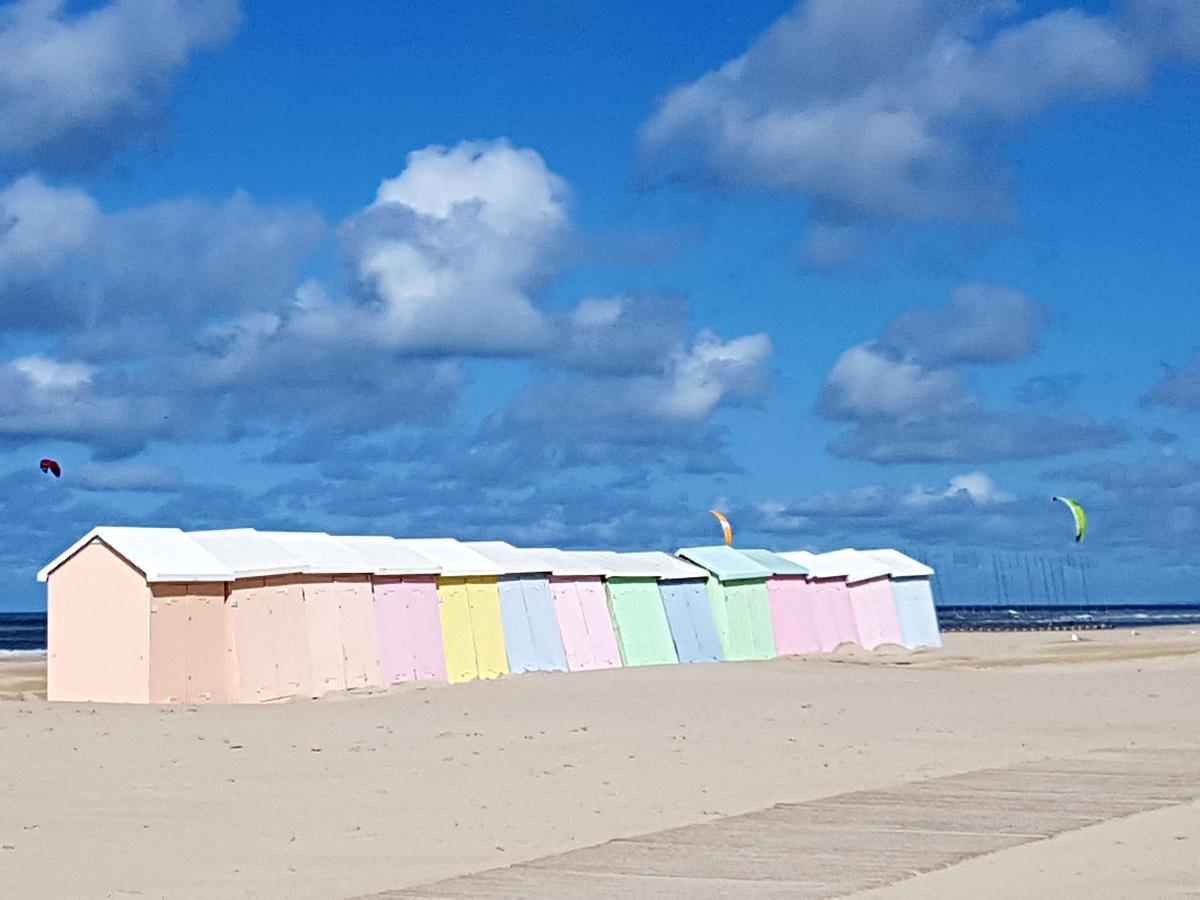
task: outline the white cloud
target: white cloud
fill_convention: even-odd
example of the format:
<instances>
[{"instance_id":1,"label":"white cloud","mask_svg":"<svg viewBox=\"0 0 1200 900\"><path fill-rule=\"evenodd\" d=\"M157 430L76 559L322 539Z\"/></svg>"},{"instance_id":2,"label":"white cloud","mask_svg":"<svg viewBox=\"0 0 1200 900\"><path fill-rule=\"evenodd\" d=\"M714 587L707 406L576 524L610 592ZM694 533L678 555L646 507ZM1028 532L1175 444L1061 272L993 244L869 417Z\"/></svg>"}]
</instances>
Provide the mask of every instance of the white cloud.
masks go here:
<instances>
[{"instance_id":1,"label":"white cloud","mask_svg":"<svg viewBox=\"0 0 1200 900\"><path fill-rule=\"evenodd\" d=\"M135 491L168 492L181 489L184 485L183 477L177 470L147 463L126 461L105 463L87 463L71 474L73 485L93 492L116 491Z\"/></svg>"},{"instance_id":2,"label":"white cloud","mask_svg":"<svg viewBox=\"0 0 1200 900\"><path fill-rule=\"evenodd\" d=\"M67 255L86 245L93 235L100 215L97 203L85 192L75 188L53 188L35 176L25 176L15 181L0 191L0 286L5 280L26 281L51 274Z\"/></svg>"},{"instance_id":3,"label":"white cloud","mask_svg":"<svg viewBox=\"0 0 1200 900\"><path fill-rule=\"evenodd\" d=\"M895 418L944 414L960 409L971 402L969 391L961 376L956 371L944 369L930 371L913 361L894 358L877 344L861 344L843 352L827 378L821 400L821 409L827 416L837 419L850 419L880 417Z\"/></svg>"},{"instance_id":4,"label":"white cloud","mask_svg":"<svg viewBox=\"0 0 1200 900\"><path fill-rule=\"evenodd\" d=\"M780 19L743 54L691 83L670 90L640 133L644 157L659 167L703 180L803 194L815 202L818 222L831 232L817 236L810 247L816 258L845 255L851 248L831 223L853 220L954 220L1003 217L1009 214L1008 191L995 163L1005 133L1057 104L1084 102L1138 90L1146 81L1159 38L1200 27L1200 12L1173 2L1171 16L1143 17L1141 30L1111 15L1089 15L1079 9L1061 9L1029 17L1013 2L918 0L881 4L873 0L808 0Z\"/></svg>"},{"instance_id":5,"label":"white cloud","mask_svg":"<svg viewBox=\"0 0 1200 900\"><path fill-rule=\"evenodd\" d=\"M23 159L39 153L55 162L87 163L136 136L159 112L169 92L171 79L195 51L228 41L241 19L237 0L115 0L84 12L71 12L63 0L17 0L0 8L0 155Z\"/></svg>"},{"instance_id":6,"label":"white cloud","mask_svg":"<svg viewBox=\"0 0 1200 900\"><path fill-rule=\"evenodd\" d=\"M955 476L950 479L946 488L940 491L932 491L921 485L916 485L904 498L904 502L912 506L922 507L931 505L945 498L964 496L977 505L1014 502L1016 498L1012 494L999 490L990 476L980 470Z\"/></svg>"},{"instance_id":7,"label":"white cloud","mask_svg":"<svg viewBox=\"0 0 1200 900\"><path fill-rule=\"evenodd\" d=\"M72 362L66 363L40 355L32 355L12 360L8 365L11 370L24 376L32 388L49 393L74 390L91 383L93 372L92 367L84 363Z\"/></svg>"}]
</instances>

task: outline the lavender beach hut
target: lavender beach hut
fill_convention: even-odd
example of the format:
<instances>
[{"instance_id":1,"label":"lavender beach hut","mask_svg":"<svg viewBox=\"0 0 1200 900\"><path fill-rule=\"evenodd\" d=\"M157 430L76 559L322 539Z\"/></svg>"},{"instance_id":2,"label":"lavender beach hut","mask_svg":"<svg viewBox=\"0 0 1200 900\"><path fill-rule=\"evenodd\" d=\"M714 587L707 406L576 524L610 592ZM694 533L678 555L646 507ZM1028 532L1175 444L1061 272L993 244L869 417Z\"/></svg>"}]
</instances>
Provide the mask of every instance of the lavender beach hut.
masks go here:
<instances>
[{"instance_id":1,"label":"lavender beach hut","mask_svg":"<svg viewBox=\"0 0 1200 900\"><path fill-rule=\"evenodd\" d=\"M519 548L501 540L480 542L467 542L467 546L489 559L504 571L498 582L499 598L509 667L512 672L567 671L567 665L564 647L551 593L549 577L554 565L547 556L536 551Z\"/></svg>"},{"instance_id":2,"label":"lavender beach hut","mask_svg":"<svg viewBox=\"0 0 1200 900\"><path fill-rule=\"evenodd\" d=\"M807 550L780 552L779 555L808 569L809 573L807 588L820 650L824 652L831 652L844 643L861 644L846 579L845 567L832 560L823 559Z\"/></svg>"},{"instance_id":3,"label":"lavender beach hut","mask_svg":"<svg viewBox=\"0 0 1200 900\"><path fill-rule=\"evenodd\" d=\"M931 585L932 568L892 548L863 551L887 567L891 577L891 588L899 620L904 646L913 649L921 647L940 647L942 642Z\"/></svg>"},{"instance_id":4,"label":"lavender beach hut","mask_svg":"<svg viewBox=\"0 0 1200 900\"><path fill-rule=\"evenodd\" d=\"M656 551L622 554L656 574L664 610L679 662L684 663L721 661L724 657L706 587L708 571L664 552Z\"/></svg>"},{"instance_id":5,"label":"lavender beach hut","mask_svg":"<svg viewBox=\"0 0 1200 900\"><path fill-rule=\"evenodd\" d=\"M383 685L370 577L370 562L325 532L271 532L260 533L300 557L307 566L301 581L310 645L314 647L323 646L329 653L330 642L321 635L335 629L339 639L345 689L376 687Z\"/></svg>"},{"instance_id":6,"label":"lavender beach hut","mask_svg":"<svg viewBox=\"0 0 1200 900\"><path fill-rule=\"evenodd\" d=\"M776 651L780 656L816 653L823 649L814 614L813 593L807 578L809 571L805 566L763 549L739 549L739 552L771 571L767 585Z\"/></svg>"},{"instance_id":7,"label":"lavender beach hut","mask_svg":"<svg viewBox=\"0 0 1200 900\"><path fill-rule=\"evenodd\" d=\"M346 687L337 632L317 632L314 642L302 588L308 564L300 557L251 528L188 532L188 536L234 573L226 589L229 624L229 643L232 683L228 699L232 702L262 702L296 696L312 697Z\"/></svg>"},{"instance_id":8,"label":"lavender beach hut","mask_svg":"<svg viewBox=\"0 0 1200 900\"><path fill-rule=\"evenodd\" d=\"M503 573L503 569L461 542L448 538L429 539L399 539L400 543L428 558L442 568L437 580L437 589L448 682L461 683L472 680L497 678L509 672L498 590L498 579Z\"/></svg>"},{"instance_id":9,"label":"lavender beach hut","mask_svg":"<svg viewBox=\"0 0 1200 900\"><path fill-rule=\"evenodd\" d=\"M869 555L853 549L844 549L818 555L818 560L845 573L846 584L861 646L870 650L884 644L903 645L903 639L887 567Z\"/></svg>"},{"instance_id":10,"label":"lavender beach hut","mask_svg":"<svg viewBox=\"0 0 1200 900\"><path fill-rule=\"evenodd\" d=\"M233 572L176 528L97 527L87 533L36 574L39 581L47 583L47 699L53 701L227 703L230 683L226 634L225 583L234 579Z\"/></svg>"},{"instance_id":11,"label":"lavender beach hut","mask_svg":"<svg viewBox=\"0 0 1200 900\"><path fill-rule=\"evenodd\" d=\"M621 667L621 657L607 603L607 598L602 578L607 569L605 565L581 553L567 552L551 548L538 548L535 552L545 557L550 567L550 588L569 672Z\"/></svg>"},{"instance_id":12,"label":"lavender beach hut","mask_svg":"<svg viewBox=\"0 0 1200 900\"><path fill-rule=\"evenodd\" d=\"M440 567L425 557L388 536L337 536L337 540L367 560L370 566L372 596L382 681L386 685L411 681L447 681L447 675L436 582Z\"/></svg>"},{"instance_id":13,"label":"lavender beach hut","mask_svg":"<svg viewBox=\"0 0 1200 900\"><path fill-rule=\"evenodd\" d=\"M730 547L721 545L679 549L678 555L706 569L711 574L706 583L714 618L726 660L770 659L776 655L775 643L766 581L772 575L770 570Z\"/></svg>"},{"instance_id":14,"label":"lavender beach hut","mask_svg":"<svg viewBox=\"0 0 1200 900\"><path fill-rule=\"evenodd\" d=\"M593 551L582 555L592 558L605 567L605 590L622 663L626 666L660 665L678 663L678 657L665 612L657 578L658 568L638 559L636 554Z\"/></svg>"}]
</instances>

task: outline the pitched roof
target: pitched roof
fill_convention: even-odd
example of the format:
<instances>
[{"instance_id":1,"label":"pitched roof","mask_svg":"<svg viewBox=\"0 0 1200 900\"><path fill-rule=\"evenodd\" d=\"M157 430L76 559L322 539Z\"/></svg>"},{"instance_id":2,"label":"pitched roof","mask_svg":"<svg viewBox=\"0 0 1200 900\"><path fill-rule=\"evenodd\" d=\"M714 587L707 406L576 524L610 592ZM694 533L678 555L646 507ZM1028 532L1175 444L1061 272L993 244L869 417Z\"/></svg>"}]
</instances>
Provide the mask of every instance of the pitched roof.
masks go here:
<instances>
[{"instance_id":1,"label":"pitched roof","mask_svg":"<svg viewBox=\"0 0 1200 900\"><path fill-rule=\"evenodd\" d=\"M633 564L640 566L646 571L652 573L660 581L704 579L709 575L707 570L664 552L658 551L644 551L618 554Z\"/></svg>"},{"instance_id":2,"label":"pitched roof","mask_svg":"<svg viewBox=\"0 0 1200 900\"><path fill-rule=\"evenodd\" d=\"M371 567L370 574L383 576L424 575L438 574L441 570L440 566L411 548L405 547L392 537L376 535L362 536L344 536L338 535L333 538L364 558Z\"/></svg>"},{"instance_id":3,"label":"pitched roof","mask_svg":"<svg viewBox=\"0 0 1200 900\"><path fill-rule=\"evenodd\" d=\"M368 559L324 532L296 532L268 531L259 533L301 558L307 566L306 571L315 574L372 574L372 565Z\"/></svg>"},{"instance_id":4,"label":"pitched roof","mask_svg":"<svg viewBox=\"0 0 1200 900\"><path fill-rule=\"evenodd\" d=\"M764 549L739 549L738 552L770 570L773 575L780 576L801 576L809 574L808 568L800 563Z\"/></svg>"},{"instance_id":5,"label":"pitched roof","mask_svg":"<svg viewBox=\"0 0 1200 900\"><path fill-rule=\"evenodd\" d=\"M705 568L722 581L757 579L767 579L772 573L769 569L731 547L723 545L683 548L677 551L677 555L689 560Z\"/></svg>"},{"instance_id":6,"label":"pitched roof","mask_svg":"<svg viewBox=\"0 0 1200 900\"><path fill-rule=\"evenodd\" d=\"M413 550L442 567L441 575L448 577L498 576L505 574L504 570L489 559L461 542L451 538L431 538L429 539L396 539L400 544Z\"/></svg>"},{"instance_id":7,"label":"pitched roof","mask_svg":"<svg viewBox=\"0 0 1200 900\"><path fill-rule=\"evenodd\" d=\"M882 564L889 567L891 575L896 578L921 577L929 577L936 573L934 569L903 553L894 549L884 548L880 549L861 551L877 560Z\"/></svg>"},{"instance_id":8,"label":"pitched roof","mask_svg":"<svg viewBox=\"0 0 1200 900\"><path fill-rule=\"evenodd\" d=\"M180 530L176 528L150 528L102 526L92 529L37 573L38 580L44 582L52 572L92 541L98 539L142 572L148 582L217 582L232 581L235 576L232 570Z\"/></svg>"},{"instance_id":9,"label":"pitched roof","mask_svg":"<svg viewBox=\"0 0 1200 900\"><path fill-rule=\"evenodd\" d=\"M304 572L308 570L308 563L298 555L251 528L212 530L185 532L188 536L211 554L223 565L231 569L237 578L248 578Z\"/></svg>"},{"instance_id":10,"label":"pitched roof","mask_svg":"<svg viewBox=\"0 0 1200 900\"><path fill-rule=\"evenodd\" d=\"M586 551L565 551L554 548L522 548L545 559L547 564L552 566L550 573L552 577L570 578L575 577L603 577L608 569L602 562L594 558Z\"/></svg>"},{"instance_id":11,"label":"pitched roof","mask_svg":"<svg viewBox=\"0 0 1200 900\"><path fill-rule=\"evenodd\" d=\"M807 554L805 550L781 554L792 561L808 566L813 577L844 577L851 584L876 578L885 577L889 574L888 567L863 552L851 549L843 549L820 554Z\"/></svg>"},{"instance_id":12,"label":"pitched roof","mask_svg":"<svg viewBox=\"0 0 1200 900\"><path fill-rule=\"evenodd\" d=\"M480 541L464 543L468 547L503 569L506 575L541 574L551 574L554 564L550 557L540 551L520 548L503 541Z\"/></svg>"}]
</instances>

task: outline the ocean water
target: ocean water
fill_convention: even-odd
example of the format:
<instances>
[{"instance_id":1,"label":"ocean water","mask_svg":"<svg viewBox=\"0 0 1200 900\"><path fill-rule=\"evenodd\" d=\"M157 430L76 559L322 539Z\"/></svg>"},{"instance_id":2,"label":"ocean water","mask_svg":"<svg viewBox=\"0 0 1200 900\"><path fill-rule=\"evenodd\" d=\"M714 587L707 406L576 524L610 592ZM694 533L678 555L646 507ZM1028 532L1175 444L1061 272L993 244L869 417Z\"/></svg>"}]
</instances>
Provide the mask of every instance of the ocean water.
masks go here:
<instances>
[{"instance_id":1,"label":"ocean water","mask_svg":"<svg viewBox=\"0 0 1200 900\"><path fill-rule=\"evenodd\" d=\"M0 654L17 652L44 651L46 647L46 615L42 613L10 613L0 612Z\"/></svg>"}]
</instances>

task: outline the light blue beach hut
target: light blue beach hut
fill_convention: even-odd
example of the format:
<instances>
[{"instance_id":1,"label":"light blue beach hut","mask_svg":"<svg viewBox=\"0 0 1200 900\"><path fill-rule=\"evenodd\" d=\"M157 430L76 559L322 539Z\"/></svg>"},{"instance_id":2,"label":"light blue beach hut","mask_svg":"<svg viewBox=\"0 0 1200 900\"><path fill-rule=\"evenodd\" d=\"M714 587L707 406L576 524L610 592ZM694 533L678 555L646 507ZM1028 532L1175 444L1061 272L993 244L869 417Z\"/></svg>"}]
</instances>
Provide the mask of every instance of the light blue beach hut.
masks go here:
<instances>
[{"instance_id":1,"label":"light blue beach hut","mask_svg":"<svg viewBox=\"0 0 1200 900\"><path fill-rule=\"evenodd\" d=\"M568 671L563 641L555 611L549 580L556 563L545 554L515 546L503 541L467 542L467 546L497 565L505 573L499 577L498 586L502 622L510 670L514 673L540 671Z\"/></svg>"},{"instance_id":2,"label":"light blue beach hut","mask_svg":"<svg viewBox=\"0 0 1200 900\"><path fill-rule=\"evenodd\" d=\"M891 588L899 619L904 646L911 649L922 647L941 647L941 638L931 584L932 568L894 549L876 549L865 552L888 568L891 576Z\"/></svg>"},{"instance_id":3,"label":"light blue beach hut","mask_svg":"<svg viewBox=\"0 0 1200 900\"><path fill-rule=\"evenodd\" d=\"M651 551L622 554L635 559L656 574L665 614L680 662L712 662L724 660L724 655L706 588L707 570L663 552Z\"/></svg>"},{"instance_id":4,"label":"light blue beach hut","mask_svg":"<svg viewBox=\"0 0 1200 900\"><path fill-rule=\"evenodd\" d=\"M706 569L710 574L705 585L726 660L768 659L777 656L766 581L772 575L772 571L729 546L720 545L679 549L678 555Z\"/></svg>"}]
</instances>

